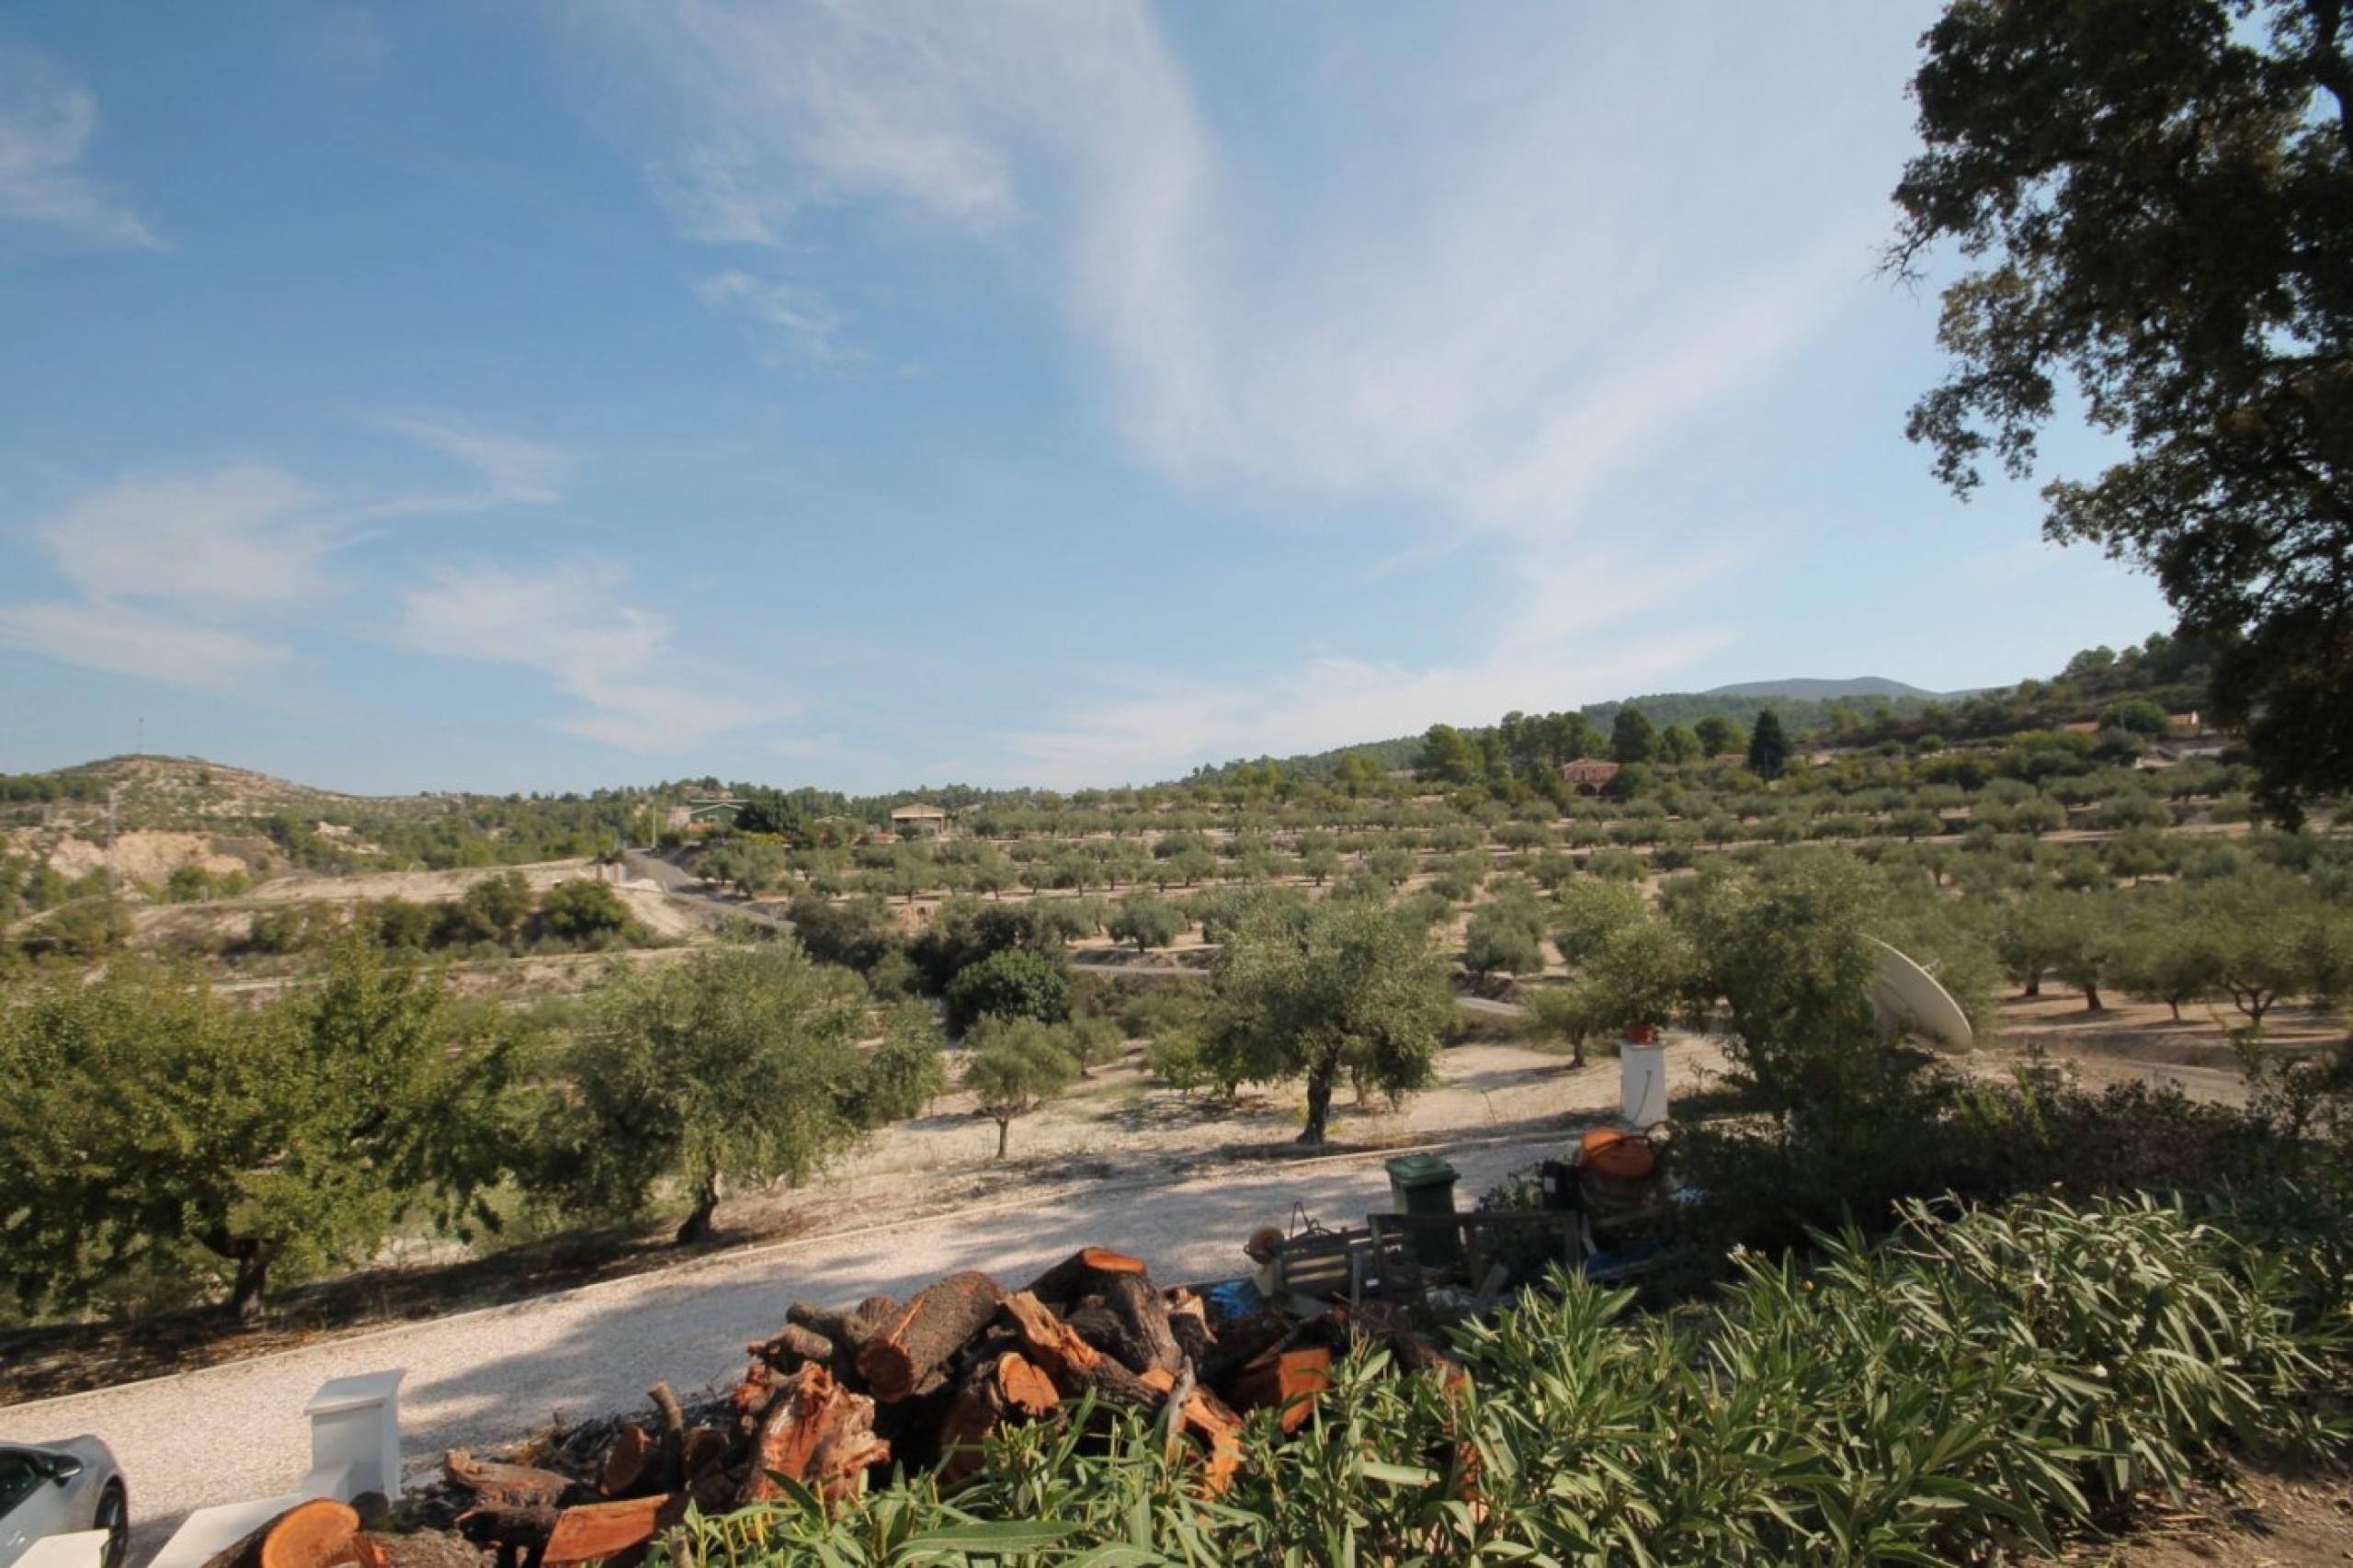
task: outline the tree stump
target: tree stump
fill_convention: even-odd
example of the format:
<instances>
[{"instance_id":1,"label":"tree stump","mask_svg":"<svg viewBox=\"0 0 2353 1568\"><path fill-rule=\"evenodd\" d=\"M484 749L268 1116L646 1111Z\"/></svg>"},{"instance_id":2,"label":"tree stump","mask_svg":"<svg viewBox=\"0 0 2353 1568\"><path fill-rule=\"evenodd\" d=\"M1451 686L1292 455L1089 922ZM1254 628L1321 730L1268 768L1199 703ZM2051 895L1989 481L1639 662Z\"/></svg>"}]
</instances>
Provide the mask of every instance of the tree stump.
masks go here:
<instances>
[{"instance_id":1,"label":"tree stump","mask_svg":"<svg viewBox=\"0 0 2353 1568\"><path fill-rule=\"evenodd\" d=\"M1107 1279L1119 1276L1144 1277L1148 1271L1141 1259L1108 1249L1086 1246L1043 1272L1028 1288L1028 1292L1059 1310L1068 1307L1087 1294L1101 1294Z\"/></svg>"},{"instance_id":2,"label":"tree stump","mask_svg":"<svg viewBox=\"0 0 2353 1568\"><path fill-rule=\"evenodd\" d=\"M967 1270L934 1283L913 1300L886 1331L867 1341L857 1353L856 1365L874 1398L892 1403L919 1392L921 1385L994 1318L1005 1293L989 1276Z\"/></svg>"}]
</instances>

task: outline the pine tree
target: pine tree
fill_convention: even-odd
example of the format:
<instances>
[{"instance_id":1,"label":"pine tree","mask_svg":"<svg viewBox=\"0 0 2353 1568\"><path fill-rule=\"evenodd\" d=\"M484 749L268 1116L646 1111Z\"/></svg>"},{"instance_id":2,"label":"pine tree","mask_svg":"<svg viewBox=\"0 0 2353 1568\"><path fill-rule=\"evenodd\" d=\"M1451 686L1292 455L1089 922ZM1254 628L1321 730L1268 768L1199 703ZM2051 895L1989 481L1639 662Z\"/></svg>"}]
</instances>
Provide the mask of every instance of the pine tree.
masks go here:
<instances>
[{"instance_id":1,"label":"pine tree","mask_svg":"<svg viewBox=\"0 0 2353 1568\"><path fill-rule=\"evenodd\" d=\"M1611 756L1620 764L1640 763L1651 761L1656 747L1656 729L1640 709L1630 705L1620 709L1613 722L1611 741Z\"/></svg>"},{"instance_id":2,"label":"pine tree","mask_svg":"<svg viewBox=\"0 0 2353 1568\"><path fill-rule=\"evenodd\" d=\"M1769 709L1759 712L1752 732L1747 756L1747 765L1750 771L1768 781L1778 778L1788 763L1790 746L1778 714Z\"/></svg>"}]
</instances>

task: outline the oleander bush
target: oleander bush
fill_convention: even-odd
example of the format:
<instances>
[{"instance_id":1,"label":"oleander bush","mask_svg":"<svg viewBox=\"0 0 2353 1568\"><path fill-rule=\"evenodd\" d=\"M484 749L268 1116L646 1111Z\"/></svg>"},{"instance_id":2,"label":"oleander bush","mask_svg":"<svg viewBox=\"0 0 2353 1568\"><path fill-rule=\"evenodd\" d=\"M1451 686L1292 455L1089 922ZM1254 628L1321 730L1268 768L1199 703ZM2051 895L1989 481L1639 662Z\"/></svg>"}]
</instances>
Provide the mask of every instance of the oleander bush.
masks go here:
<instances>
[{"instance_id":1,"label":"oleander bush","mask_svg":"<svg viewBox=\"0 0 2353 1568\"><path fill-rule=\"evenodd\" d=\"M1241 1472L1220 1498L1201 1497L1198 1468L1142 1418L1090 1409L993 1437L988 1464L959 1490L911 1477L835 1510L802 1493L775 1506L691 1522L665 1549L677 1564L1410 1562L1926 1563L1981 1560L1995 1549L2055 1552L2064 1539L2120 1523L2136 1500L2178 1489L2215 1443L2314 1459L2344 1449L2344 1292L2311 1263L2314 1219L2129 1197L2079 1204L2040 1194L1988 1210L1912 1202L1884 1240L1818 1234L1812 1262L1736 1254L1734 1278L1711 1303L1665 1315L1631 1312L1632 1295L1560 1278L1498 1318L1453 1332L1468 1381L1395 1372L1383 1350L1347 1360L1304 1430L1282 1439L1268 1412L1252 1417Z\"/></svg>"}]
</instances>

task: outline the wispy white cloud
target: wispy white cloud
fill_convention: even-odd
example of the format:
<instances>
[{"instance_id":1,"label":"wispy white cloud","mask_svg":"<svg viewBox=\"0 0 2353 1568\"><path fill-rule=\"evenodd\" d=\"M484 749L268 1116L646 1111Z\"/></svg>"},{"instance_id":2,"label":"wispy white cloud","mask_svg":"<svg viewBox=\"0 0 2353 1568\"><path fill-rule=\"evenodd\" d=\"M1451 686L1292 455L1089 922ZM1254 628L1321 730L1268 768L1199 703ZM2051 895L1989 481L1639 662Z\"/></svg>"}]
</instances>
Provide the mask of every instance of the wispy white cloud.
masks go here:
<instances>
[{"instance_id":1,"label":"wispy white cloud","mask_svg":"<svg viewBox=\"0 0 2353 1568\"><path fill-rule=\"evenodd\" d=\"M790 708L782 699L756 701L723 690L724 674L699 670L675 648L667 619L623 599L627 574L616 563L574 563L535 574L491 566L438 569L427 585L403 591L398 639L414 651L448 658L518 666L540 672L585 710L554 722L556 728L621 749L642 754L666 753L782 716Z\"/></svg>"},{"instance_id":2,"label":"wispy white cloud","mask_svg":"<svg viewBox=\"0 0 2353 1568\"><path fill-rule=\"evenodd\" d=\"M770 331L795 358L815 368L837 367L862 361L866 355L839 342L842 318L819 294L787 282L757 277L744 270L730 270L699 281L695 292L707 306L741 314Z\"/></svg>"},{"instance_id":3,"label":"wispy white cloud","mask_svg":"<svg viewBox=\"0 0 2353 1568\"><path fill-rule=\"evenodd\" d=\"M416 489L370 494L324 490L273 464L247 461L199 472L126 476L86 491L28 529L78 599L0 604L0 643L91 668L197 687L226 687L268 676L290 661L284 628L344 592L333 571L334 559L389 517L478 512L507 506L547 506L561 500L573 461L563 449L443 417L384 420L386 426L472 471L475 483L462 492Z\"/></svg>"},{"instance_id":4,"label":"wispy white cloud","mask_svg":"<svg viewBox=\"0 0 2353 1568\"><path fill-rule=\"evenodd\" d=\"M324 563L335 544L334 534L316 517L323 496L281 468L246 462L203 473L130 477L90 492L34 529L65 579L93 599L146 599L209 612L234 612L303 601L320 594Z\"/></svg>"},{"instance_id":5,"label":"wispy white cloud","mask_svg":"<svg viewBox=\"0 0 2353 1568\"><path fill-rule=\"evenodd\" d=\"M127 478L91 491L31 529L62 577L81 595L80 600L0 604L0 642L70 664L187 687L223 688L267 675L289 662L289 646L253 630L259 616L315 602L330 591L324 568L335 539L316 515L319 494L280 469L249 462L202 473Z\"/></svg>"},{"instance_id":6,"label":"wispy white cloud","mask_svg":"<svg viewBox=\"0 0 2353 1568\"><path fill-rule=\"evenodd\" d=\"M255 638L232 629L197 624L154 609L104 601L56 601L0 606L0 644L80 666L183 687L225 689L271 675L288 663L291 651L284 644Z\"/></svg>"},{"instance_id":7,"label":"wispy white cloud","mask_svg":"<svg viewBox=\"0 0 2353 1568\"><path fill-rule=\"evenodd\" d=\"M168 249L139 214L120 203L85 167L85 155L97 122L97 98L85 85L48 58L20 47L0 45L0 219L58 228L85 244L109 247Z\"/></svg>"},{"instance_id":8,"label":"wispy white cloud","mask_svg":"<svg viewBox=\"0 0 2353 1568\"><path fill-rule=\"evenodd\" d=\"M1495 619L1489 646L1463 660L1422 666L1326 655L1261 680L1214 682L1142 672L1113 680L1125 688L1108 699L1074 703L1046 724L1009 737L1002 777L1066 787L1170 778L1201 764L1258 755L1287 756L1414 733L1438 720L1483 723L1508 710L1551 711L1577 693L1620 692L1657 682L1723 647L1733 633L1723 623L1694 624L1661 614L1742 562L1744 551L1645 563L1638 548L1623 543L1551 551Z\"/></svg>"},{"instance_id":9,"label":"wispy white cloud","mask_svg":"<svg viewBox=\"0 0 2353 1568\"><path fill-rule=\"evenodd\" d=\"M565 448L484 427L449 416L402 415L383 417L378 424L472 471L477 482L473 489L451 494L423 493L397 497L381 505L378 509L414 512L481 510L507 506L545 506L560 502L576 470L576 458Z\"/></svg>"},{"instance_id":10,"label":"wispy white cloud","mask_svg":"<svg viewBox=\"0 0 2353 1568\"><path fill-rule=\"evenodd\" d=\"M1641 522L1642 556L1596 579L1595 507L1642 464L1772 369L1868 286L1887 172L1852 150L1901 107L1835 99L1794 116L1778 96L1846 25L1836 17L1546 9L1511 13L1388 66L1397 90L1349 98L1350 123L1309 176L1270 182L1253 160L1229 156L1154 15L1139 0L1039 0L982 11L911 0L856 6L702 0L681 6L623 3L601 12L631 65L655 85L658 187L691 237L777 244L813 206L868 201L1027 259L1050 255L1069 323L1100 364L1113 428L1138 461L1185 483L1418 506L1428 519L1422 552L1486 540L1495 567L1485 647L1425 668L1342 655L1277 675L1275 703L1167 676L1142 676L1142 696L1076 707L1016 744L1056 778L1094 762L1129 778L1149 762L1343 740L1324 720L1374 721L1357 735L1600 695L1616 671L1661 675L1702 642L1630 623L1600 652L1563 631L1578 600L1619 596L1668 561L1720 574L1739 558L1740 519Z\"/></svg>"},{"instance_id":11,"label":"wispy white cloud","mask_svg":"<svg viewBox=\"0 0 2353 1568\"><path fill-rule=\"evenodd\" d=\"M1488 720L1508 710L1544 710L1559 706L1563 690L1628 690L1679 669L1723 644L1725 631L1699 628L1582 651L1501 651L1463 665L1422 667L1337 658L1318 659L1264 681L1209 683L1159 675L1135 676L1129 695L1071 708L1049 726L1010 736L1005 777L1062 788L1148 781L1177 776L1196 764L1263 755L1286 756L1414 733L1440 717Z\"/></svg>"}]
</instances>

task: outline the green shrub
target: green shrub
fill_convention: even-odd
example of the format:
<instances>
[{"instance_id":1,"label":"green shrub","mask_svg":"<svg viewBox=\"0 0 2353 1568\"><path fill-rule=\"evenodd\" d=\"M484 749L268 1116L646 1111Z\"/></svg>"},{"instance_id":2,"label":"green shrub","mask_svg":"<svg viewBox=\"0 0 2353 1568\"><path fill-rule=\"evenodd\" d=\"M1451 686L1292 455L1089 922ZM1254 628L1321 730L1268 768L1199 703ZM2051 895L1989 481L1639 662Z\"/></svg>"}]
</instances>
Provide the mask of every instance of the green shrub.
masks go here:
<instances>
[{"instance_id":1,"label":"green shrub","mask_svg":"<svg viewBox=\"0 0 2353 1568\"><path fill-rule=\"evenodd\" d=\"M1267 1411L1251 1417L1233 1485L1211 1504L1199 1500L1198 1469L1144 1415L1089 1411L993 1434L983 1470L952 1494L921 1475L834 1508L811 1494L692 1524L671 1546L673 1561L698 1568L790 1562L1302 1563L1516 1562L1676 1564L1935 1562L2060 1550L2060 1535L2144 1488L2178 1485L2201 1449L2218 1439L2320 1451L2332 1435L2304 1406L2323 1380L2289 1284L2267 1255L2173 1207L2144 1199L2075 1206L2041 1197L1996 1211L1955 1214L1914 1205L1887 1243L1824 1237L1817 1268L1747 1256L1718 1302L1669 1317L1630 1315L1632 1296L1562 1278L1499 1317L1454 1333L1468 1383L1396 1370L1386 1349L1343 1360L1308 1426L1286 1440Z\"/></svg>"},{"instance_id":2,"label":"green shrub","mask_svg":"<svg viewBox=\"0 0 2353 1568\"><path fill-rule=\"evenodd\" d=\"M853 1077L847 1108L851 1120L869 1130L921 1114L932 1100L947 1091L948 1079L936 1028L928 1006L912 1003L892 1010L883 1044L866 1055Z\"/></svg>"},{"instance_id":3,"label":"green shrub","mask_svg":"<svg viewBox=\"0 0 2353 1568\"><path fill-rule=\"evenodd\" d=\"M1058 960L1026 947L1001 949L959 971L946 991L949 1027L960 1036L983 1017L1027 1017L1055 1024L1070 1017L1071 983L1065 966Z\"/></svg>"}]
</instances>

